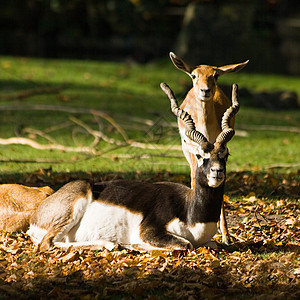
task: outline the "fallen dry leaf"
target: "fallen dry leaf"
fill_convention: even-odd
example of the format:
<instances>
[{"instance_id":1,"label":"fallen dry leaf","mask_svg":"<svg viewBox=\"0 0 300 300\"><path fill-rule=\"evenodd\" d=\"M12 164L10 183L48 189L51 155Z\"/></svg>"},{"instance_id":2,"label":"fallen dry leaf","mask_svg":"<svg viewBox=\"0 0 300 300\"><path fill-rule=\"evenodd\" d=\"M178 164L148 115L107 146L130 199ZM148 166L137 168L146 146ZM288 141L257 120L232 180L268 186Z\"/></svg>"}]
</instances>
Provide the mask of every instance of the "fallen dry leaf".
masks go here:
<instances>
[{"instance_id":1,"label":"fallen dry leaf","mask_svg":"<svg viewBox=\"0 0 300 300\"><path fill-rule=\"evenodd\" d=\"M299 192L299 184L292 175L270 174L260 175L241 172L229 174L227 184L228 192L224 198L228 218L229 228L234 244L228 247L221 244L221 235L216 235L215 239L219 247L217 251L204 248L185 251L157 251L141 252L115 247L113 251L84 249L78 250L71 248L64 251L55 247L46 252L40 253L34 252L35 248L26 234L14 234L0 233L0 299L103 299L241 299L300 299L300 289ZM34 176L28 176L27 180L52 185L60 185L72 179L71 174L49 174L50 171L40 171ZM172 174L160 174L155 175L151 180L172 180ZM101 180L115 178L115 174L102 175ZM276 195L275 199L269 199L271 193ZM97 174L90 173L91 178L96 178Z\"/></svg>"}]
</instances>

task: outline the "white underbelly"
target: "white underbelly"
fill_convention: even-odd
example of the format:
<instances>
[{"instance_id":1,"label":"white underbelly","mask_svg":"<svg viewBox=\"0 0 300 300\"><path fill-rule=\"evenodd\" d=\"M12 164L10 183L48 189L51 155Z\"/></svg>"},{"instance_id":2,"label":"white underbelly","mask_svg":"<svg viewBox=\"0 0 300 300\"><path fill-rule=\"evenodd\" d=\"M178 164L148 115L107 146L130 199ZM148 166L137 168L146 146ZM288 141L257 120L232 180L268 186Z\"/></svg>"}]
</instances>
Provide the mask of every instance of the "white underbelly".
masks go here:
<instances>
[{"instance_id":1,"label":"white underbelly","mask_svg":"<svg viewBox=\"0 0 300 300\"><path fill-rule=\"evenodd\" d=\"M143 219L142 214L132 212L120 206L109 205L99 201L94 201L87 206L86 210L78 224L71 228L69 232L65 231L65 235L61 235L54 238L54 242L71 243L76 243L90 242L102 240L117 244L132 245L140 245L144 246L149 245L141 240L140 235L140 225ZM205 223L197 223L192 226L188 226L178 219L173 219L167 226L167 230L174 235L185 239L191 242L195 249L211 241L217 230L217 223L213 222ZM29 234L35 243L40 243L47 231L31 224Z\"/></svg>"},{"instance_id":2,"label":"white underbelly","mask_svg":"<svg viewBox=\"0 0 300 300\"><path fill-rule=\"evenodd\" d=\"M94 201L87 208L86 212L77 226L76 226L69 232L68 237L69 242L81 242L99 240L105 240L116 243L129 244L139 244L142 242L140 238L140 224L142 220L142 215L138 213L134 213L122 207L118 206L109 205L102 202Z\"/></svg>"},{"instance_id":3,"label":"white underbelly","mask_svg":"<svg viewBox=\"0 0 300 300\"><path fill-rule=\"evenodd\" d=\"M193 244L194 248L197 248L211 241L211 240L216 233L217 231L217 223L215 222L201 223L196 223L196 224L192 226L188 226L182 222L178 219L174 219L168 224L167 229L169 232L177 236L184 238L188 240Z\"/></svg>"}]
</instances>

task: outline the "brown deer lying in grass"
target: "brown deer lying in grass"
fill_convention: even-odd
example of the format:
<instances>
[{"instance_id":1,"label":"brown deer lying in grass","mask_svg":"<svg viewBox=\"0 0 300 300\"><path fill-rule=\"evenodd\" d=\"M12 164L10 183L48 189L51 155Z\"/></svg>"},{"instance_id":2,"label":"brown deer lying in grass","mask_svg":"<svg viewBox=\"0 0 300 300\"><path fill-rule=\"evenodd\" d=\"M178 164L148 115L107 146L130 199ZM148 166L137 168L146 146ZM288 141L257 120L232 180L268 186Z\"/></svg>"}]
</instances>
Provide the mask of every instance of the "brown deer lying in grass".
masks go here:
<instances>
[{"instance_id":1,"label":"brown deer lying in grass","mask_svg":"<svg viewBox=\"0 0 300 300\"><path fill-rule=\"evenodd\" d=\"M18 231L26 231L29 227L29 221L31 216L37 207L46 197L50 195L54 192L51 188L47 186L43 187L28 187L23 185L15 184L2 184L0 187L0 230L11 232Z\"/></svg>"},{"instance_id":2,"label":"brown deer lying in grass","mask_svg":"<svg viewBox=\"0 0 300 300\"><path fill-rule=\"evenodd\" d=\"M189 75L193 81L193 87L190 89L180 107L189 114L190 114L195 124L196 130L202 133L211 144L215 143L217 137L222 130L221 127L221 121L225 111L231 106L230 101L217 84L218 77L227 73L237 72L246 66L248 61L242 63L229 65L218 67L206 65L200 65L196 67L191 67L181 58L170 52L170 57L175 67ZM190 146L194 143L186 135L186 125L182 119L178 118L178 124L182 142L182 149L191 169L191 186L193 190L195 187L195 180L197 164L197 158L190 150ZM222 242L227 244L230 242L223 205L222 208L220 218L220 227L222 234ZM234 128L234 118L232 118L231 123L232 128Z\"/></svg>"},{"instance_id":3,"label":"brown deer lying in grass","mask_svg":"<svg viewBox=\"0 0 300 300\"><path fill-rule=\"evenodd\" d=\"M207 245L216 246L211 240L217 230L217 223L219 219L223 198L226 173L226 163L228 155L227 144L234 135L234 131L230 125L230 121L240 108L237 99L237 87L233 87L233 105L224 112L222 123L222 131L217 137L215 143L210 143L204 135L195 129L195 125L190 115L178 107L175 97L166 84L160 85L170 98L172 110L185 124L185 135L194 142L189 149L195 156L197 160L195 183L195 189L191 189L181 184L169 182L150 183L135 181L122 180L102 182L92 185L85 181L80 180L68 183L41 203L31 218L30 228L28 232L34 242L39 245L39 250L47 250L53 243L60 247L93 245L99 247L120 244L126 247L145 250L156 249L189 249Z\"/></svg>"}]
</instances>

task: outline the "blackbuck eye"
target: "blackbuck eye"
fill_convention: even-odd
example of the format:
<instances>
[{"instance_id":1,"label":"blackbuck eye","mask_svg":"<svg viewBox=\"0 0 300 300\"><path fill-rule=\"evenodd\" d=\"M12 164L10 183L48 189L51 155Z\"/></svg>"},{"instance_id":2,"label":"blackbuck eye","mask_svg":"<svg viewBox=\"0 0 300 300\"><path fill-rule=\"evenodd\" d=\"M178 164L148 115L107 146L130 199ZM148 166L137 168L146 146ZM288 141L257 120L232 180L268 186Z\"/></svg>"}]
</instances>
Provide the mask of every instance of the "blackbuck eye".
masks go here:
<instances>
[{"instance_id":1,"label":"blackbuck eye","mask_svg":"<svg viewBox=\"0 0 300 300\"><path fill-rule=\"evenodd\" d=\"M196 154L196 157L199 161L202 157L200 156L202 155Z\"/></svg>"},{"instance_id":2,"label":"blackbuck eye","mask_svg":"<svg viewBox=\"0 0 300 300\"><path fill-rule=\"evenodd\" d=\"M191 77L193 80L196 79L196 75L192 74L191 73Z\"/></svg>"},{"instance_id":3,"label":"blackbuck eye","mask_svg":"<svg viewBox=\"0 0 300 300\"><path fill-rule=\"evenodd\" d=\"M209 165L209 161L211 160L208 159L203 159L203 167L207 167Z\"/></svg>"},{"instance_id":4,"label":"blackbuck eye","mask_svg":"<svg viewBox=\"0 0 300 300\"><path fill-rule=\"evenodd\" d=\"M227 161L229 154L230 153L223 154L225 153L222 153L218 154L219 159Z\"/></svg>"}]
</instances>

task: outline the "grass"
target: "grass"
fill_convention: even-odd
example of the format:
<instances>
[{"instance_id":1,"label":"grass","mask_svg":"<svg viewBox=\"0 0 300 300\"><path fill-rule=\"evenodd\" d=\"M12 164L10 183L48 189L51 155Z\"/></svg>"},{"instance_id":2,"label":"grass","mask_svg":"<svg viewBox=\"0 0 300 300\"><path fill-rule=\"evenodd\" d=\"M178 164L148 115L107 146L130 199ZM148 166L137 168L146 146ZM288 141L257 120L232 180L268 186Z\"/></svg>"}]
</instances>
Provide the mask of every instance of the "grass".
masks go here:
<instances>
[{"instance_id":1,"label":"grass","mask_svg":"<svg viewBox=\"0 0 300 300\"><path fill-rule=\"evenodd\" d=\"M161 145L180 146L180 141L176 127L174 127L175 118L170 112L169 101L159 88L160 82L165 81L172 87L179 100L183 99L190 79L174 68L170 62L159 62L143 65L127 63L63 60L5 57L0 57L0 93L1 105L9 105L19 108L34 104L47 104L83 108L91 108L104 111L123 127L129 138L145 143L155 143L158 149ZM11 161L3 161L0 168L2 181L12 174L23 173L31 173L41 168L47 169L51 167L53 172L91 172L150 173L167 172L189 176L189 168L181 151L168 149L147 150L129 147L117 147L100 141L97 149L102 155L96 156L80 153L32 149L27 146L14 145L0 146L1 157ZM299 169L299 134L286 131L247 130L247 127L263 125L300 127L300 111L272 111L243 105L245 99L241 99L242 107L237 117L236 128L242 130L247 136L237 135L230 143L231 156L228 165L229 172L267 170L271 165L292 164L287 168L279 168L278 171L288 174ZM0 138L9 138L18 132L28 137L35 138L42 143L47 142L35 133L28 133L27 128L46 131L58 142L66 146L84 146L92 143L93 138L69 120L69 114L60 112L11 110L1 112ZM272 91L280 89L295 91L300 95L299 78L286 76L254 74L247 74L244 70L239 73L226 75L220 78L220 84L230 84L234 82L253 91ZM82 120L95 130L104 125L106 135L122 141L121 136L103 120L94 118L86 114L75 114L76 118ZM23 90L64 86L60 94L43 94L21 99L12 99ZM153 125L147 126L140 122L132 121L133 116L153 121ZM39 163L31 162L36 159L52 161L49 163ZM63 128L54 130L48 129L58 125Z\"/></svg>"}]
</instances>

